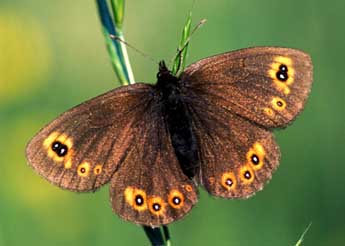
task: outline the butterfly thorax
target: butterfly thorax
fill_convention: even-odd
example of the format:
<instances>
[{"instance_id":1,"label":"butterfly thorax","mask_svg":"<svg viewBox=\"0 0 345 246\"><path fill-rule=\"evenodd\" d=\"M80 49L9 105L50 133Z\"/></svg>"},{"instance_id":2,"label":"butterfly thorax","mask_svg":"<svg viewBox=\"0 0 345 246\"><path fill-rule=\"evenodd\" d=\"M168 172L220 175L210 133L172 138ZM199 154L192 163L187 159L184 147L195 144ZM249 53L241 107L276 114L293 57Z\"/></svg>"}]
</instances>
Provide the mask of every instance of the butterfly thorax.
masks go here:
<instances>
[{"instance_id":1,"label":"butterfly thorax","mask_svg":"<svg viewBox=\"0 0 345 246\"><path fill-rule=\"evenodd\" d=\"M179 79L170 72L166 66L164 61L159 62L159 71L157 74L157 82L156 87L160 96L160 99L166 103L170 103L172 107L174 104L178 104L177 100L180 93L179 83Z\"/></svg>"},{"instance_id":2,"label":"butterfly thorax","mask_svg":"<svg viewBox=\"0 0 345 246\"><path fill-rule=\"evenodd\" d=\"M178 160L184 173L191 178L196 174L198 167L198 159L197 144L195 136L192 130L192 123L186 102L183 100L183 96L181 90L181 86L179 78L173 75L168 69L163 61L159 65L159 71L157 75L156 93L159 97L162 113L167 124L173 146Z\"/></svg>"}]
</instances>

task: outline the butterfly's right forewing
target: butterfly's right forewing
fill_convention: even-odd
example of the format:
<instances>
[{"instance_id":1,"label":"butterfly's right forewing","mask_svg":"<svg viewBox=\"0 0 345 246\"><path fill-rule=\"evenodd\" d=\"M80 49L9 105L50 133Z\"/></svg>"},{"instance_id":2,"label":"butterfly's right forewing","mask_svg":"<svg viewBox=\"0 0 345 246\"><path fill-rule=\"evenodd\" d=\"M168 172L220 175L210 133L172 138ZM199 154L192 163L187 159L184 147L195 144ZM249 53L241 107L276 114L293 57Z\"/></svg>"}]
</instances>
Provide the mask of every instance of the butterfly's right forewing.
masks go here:
<instances>
[{"instance_id":1,"label":"butterfly's right forewing","mask_svg":"<svg viewBox=\"0 0 345 246\"><path fill-rule=\"evenodd\" d=\"M26 152L29 163L38 173L52 183L66 189L77 191L87 191L94 190L98 188L109 181L124 156L129 145L132 144L133 139L132 126L134 122L139 121L146 104L150 101L152 90L152 86L144 84L137 84L119 88L85 102L71 109L63 114L43 128L27 145Z\"/></svg>"}]
</instances>

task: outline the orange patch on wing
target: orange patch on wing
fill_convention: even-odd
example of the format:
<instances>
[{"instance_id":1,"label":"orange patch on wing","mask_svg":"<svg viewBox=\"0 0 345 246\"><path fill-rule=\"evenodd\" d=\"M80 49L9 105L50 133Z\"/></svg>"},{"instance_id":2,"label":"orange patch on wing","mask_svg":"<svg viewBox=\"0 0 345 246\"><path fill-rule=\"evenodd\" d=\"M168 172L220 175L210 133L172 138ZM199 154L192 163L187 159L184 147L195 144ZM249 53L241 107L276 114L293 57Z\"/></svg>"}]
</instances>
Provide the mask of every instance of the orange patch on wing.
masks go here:
<instances>
[{"instance_id":1,"label":"orange patch on wing","mask_svg":"<svg viewBox=\"0 0 345 246\"><path fill-rule=\"evenodd\" d=\"M143 211L147 209L147 198L146 194L143 190L134 188L130 186L126 188L124 192L124 196L127 203L136 210L139 211ZM138 204L135 200L139 197L139 195L142 200L142 204Z\"/></svg>"},{"instance_id":2,"label":"orange patch on wing","mask_svg":"<svg viewBox=\"0 0 345 246\"><path fill-rule=\"evenodd\" d=\"M244 165L246 166L241 167L239 171L241 181L245 184L249 184L252 183L255 177L255 175L252 169L251 169L249 165Z\"/></svg>"},{"instance_id":3,"label":"orange patch on wing","mask_svg":"<svg viewBox=\"0 0 345 246\"><path fill-rule=\"evenodd\" d=\"M177 190L172 190L169 194L168 198L168 202L170 206L176 209L179 209L183 207L184 203L184 197L182 193Z\"/></svg>"},{"instance_id":4,"label":"orange patch on wing","mask_svg":"<svg viewBox=\"0 0 345 246\"><path fill-rule=\"evenodd\" d=\"M103 165L99 164L95 166L93 170L93 171L95 175L99 175L102 171L102 166Z\"/></svg>"},{"instance_id":5,"label":"orange patch on wing","mask_svg":"<svg viewBox=\"0 0 345 246\"><path fill-rule=\"evenodd\" d=\"M247 158L247 163L249 163L254 170L258 170L261 169L264 164L265 151L263 147L259 142L255 142L253 145L253 147L248 151L246 156Z\"/></svg>"},{"instance_id":6,"label":"orange patch on wing","mask_svg":"<svg viewBox=\"0 0 345 246\"><path fill-rule=\"evenodd\" d=\"M267 107L263 109L264 113L270 117L274 117L275 114L274 111L270 108Z\"/></svg>"},{"instance_id":7,"label":"orange patch on wing","mask_svg":"<svg viewBox=\"0 0 345 246\"><path fill-rule=\"evenodd\" d=\"M192 192L193 191L193 187L190 185L185 185L184 187L187 192Z\"/></svg>"},{"instance_id":8,"label":"orange patch on wing","mask_svg":"<svg viewBox=\"0 0 345 246\"><path fill-rule=\"evenodd\" d=\"M157 216L162 216L160 215L164 214L166 205L163 200L162 198L158 197L152 197L148 199L148 203L149 209L151 213Z\"/></svg>"},{"instance_id":9,"label":"orange patch on wing","mask_svg":"<svg viewBox=\"0 0 345 246\"><path fill-rule=\"evenodd\" d=\"M274 97L271 102L272 106L275 110L281 111L285 109L286 107L286 102L282 99L278 97Z\"/></svg>"},{"instance_id":10,"label":"orange patch on wing","mask_svg":"<svg viewBox=\"0 0 345 246\"><path fill-rule=\"evenodd\" d=\"M87 162L83 162L78 166L77 171L78 175L82 177L87 177L89 173L90 169L90 164Z\"/></svg>"},{"instance_id":11,"label":"orange patch on wing","mask_svg":"<svg viewBox=\"0 0 345 246\"><path fill-rule=\"evenodd\" d=\"M286 95L290 93L290 90L289 85L291 85L294 81L295 69L294 71L292 59L288 57L280 56L276 56L270 66L270 69L268 70L268 74L271 78L273 81L277 89L282 92ZM280 65L285 65L287 68L287 77L288 77L286 81L280 81L277 77L277 71L278 73Z\"/></svg>"},{"instance_id":12,"label":"orange patch on wing","mask_svg":"<svg viewBox=\"0 0 345 246\"><path fill-rule=\"evenodd\" d=\"M71 158L70 158L66 160L64 164L64 166L67 170L68 169L72 167L72 163Z\"/></svg>"},{"instance_id":13,"label":"orange patch on wing","mask_svg":"<svg viewBox=\"0 0 345 246\"><path fill-rule=\"evenodd\" d=\"M72 151L73 142L71 138L64 134L60 134L59 132L52 132L43 142L43 146L46 148L48 156L57 162L64 162L64 167L67 169L72 167L72 163L71 156L72 158L73 149ZM64 156L58 156L52 149L52 144L56 141L57 141L67 146L68 150L67 149L67 154Z\"/></svg>"},{"instance_id":14,"label":"orange patch on wing","mask_svg":"<svg viewBox=\"0 0 345 246\"><path fill-rule=\"evenodd\" d=\"M283 64L287 66L288 68L289 69L292 65L292 59L288 57L280 56L276 56L274 59L274 61L280 65L281 64Z\"/></svg>"},{"instance_id":15,"label":"orange patch on wing","mask_svg":"<svg viewBox=\"0 0 345 246\"><path fill-rule=\"evenodd\" d=\"M235 189L236 187L236 178L234 174L235 173L229 172L227 172L223 174L221 178L221 185L228 190Z\"/></svg>"}]
</instances>

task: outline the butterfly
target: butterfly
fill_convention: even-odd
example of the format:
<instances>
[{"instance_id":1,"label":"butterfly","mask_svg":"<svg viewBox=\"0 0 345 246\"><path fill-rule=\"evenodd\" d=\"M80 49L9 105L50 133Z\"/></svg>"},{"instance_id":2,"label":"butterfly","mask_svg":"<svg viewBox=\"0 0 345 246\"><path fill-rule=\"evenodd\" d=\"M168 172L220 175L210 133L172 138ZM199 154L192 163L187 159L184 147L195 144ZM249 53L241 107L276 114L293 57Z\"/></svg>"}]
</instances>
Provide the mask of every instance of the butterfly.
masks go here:
<instances>
[{"instance_id":1,"label":"butterfly","mask_svg":"<svg viewBox=\"0 0 345 246\"><path fill-rule=\"evenodd\" d=\"M312 64L310 56L303 52L295 49L274 47L254 47L217 55L203 59L189 66L178 76L174 76L166 66L164 62L160 62L156 85L137 83L115 89L85 102L65 112L42 129L27 145L26 153L29 163L36 171L50 182L64 189L80 192L94 191L110 182L110 197L113 211L125 220L154 227L171 223L184 217L198 201L198 187L202 186L210 195L230 199L247 198L263 188L279 165L280 151L272 133L273 129L287 127L302 110L311 88L312 80Z\"/></svg>"}]
</instances>

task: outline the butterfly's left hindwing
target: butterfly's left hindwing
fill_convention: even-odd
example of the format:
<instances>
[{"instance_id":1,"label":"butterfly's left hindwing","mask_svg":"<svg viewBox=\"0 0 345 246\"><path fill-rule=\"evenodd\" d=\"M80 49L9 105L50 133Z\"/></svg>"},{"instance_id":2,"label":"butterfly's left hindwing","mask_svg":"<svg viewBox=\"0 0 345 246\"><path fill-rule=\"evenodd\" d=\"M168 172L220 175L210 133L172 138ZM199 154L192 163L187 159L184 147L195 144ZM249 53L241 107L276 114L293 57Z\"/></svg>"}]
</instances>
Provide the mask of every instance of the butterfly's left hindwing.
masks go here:
<instances>
[{"instance_id":1,"label":"butterfly's left hindwing","mask_svg":"<svg viewBox=\"0 0 345 246\"><path fill-rule=\"evenodd\" d=\"M265 47L256 47L231 52L218 55L203 59L189 66L182 74L182 82L188 91L192 91L206 100L211 104L219 106L234 114L240 115L248 120L267 128L272 128L283 127L289 124L302 110L311 88L312 80L312 64L309 55L301 51L287 48Z\"/></svg>"},{"instance_id":2,"label":"butterfly's left hindwing","mask_svg":"<svg viewBox=\"0 0 345 246\"><path fill-rule=\"evenodd\" d=\"M26 154L30 165L41 175L52 183L62 188L77 191L91 191L96 189L108 182L115 171L119 163L123 157L128 146L133 143L133 135L131 131L131 127L135 121L139 121L143 109L149 100L152 86L143 84L136 84L129 86L123 87L111 91L81 104L64 113L41 130L28 144L26 150Z\"/></svg>"},{"instance_id":3,"label":"butterfly's left hindwing","mask_svg":"<svg viewBox=\"0 0 345 246\"><path fill-rule=\"evenodd\" d=\"M188 107L193 119L193 129L199 144L200 166L200 174L196 177L210 194L218 197L229 198L247 198L263 188L265 184L269 181L273 173L278 166L280 153L277 145L271 132L235 114L230 114L221 108L207 103L204 99L200 98Z\"/></svg>"},{"instance_id":4,"label":"butterfly's left hindwing","mask_svg":"<svg viewBox=\"0 0 345 246\"><path fill-rule=\"evenodd\" d=\"M133 128L133 143L126 152L126 155L112 179L110 189L111 202L114 212L118 214L123 219L140 224L151 226L159 226L163 224L168 224L185 216L191 209L197 201L197 188L192 180L187 177L183 172L178 161L173 148L166 123L163 116L158 103L152 101L152 105L147 107L146 111L142 114L141 119Z\"/></svg>"}]
</instances>

